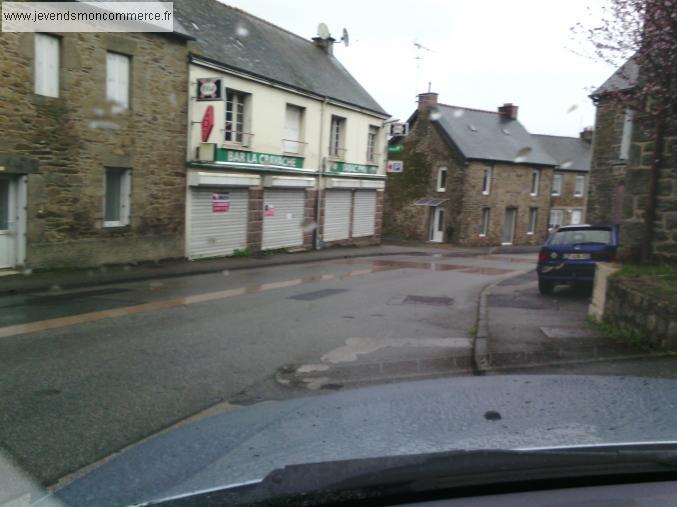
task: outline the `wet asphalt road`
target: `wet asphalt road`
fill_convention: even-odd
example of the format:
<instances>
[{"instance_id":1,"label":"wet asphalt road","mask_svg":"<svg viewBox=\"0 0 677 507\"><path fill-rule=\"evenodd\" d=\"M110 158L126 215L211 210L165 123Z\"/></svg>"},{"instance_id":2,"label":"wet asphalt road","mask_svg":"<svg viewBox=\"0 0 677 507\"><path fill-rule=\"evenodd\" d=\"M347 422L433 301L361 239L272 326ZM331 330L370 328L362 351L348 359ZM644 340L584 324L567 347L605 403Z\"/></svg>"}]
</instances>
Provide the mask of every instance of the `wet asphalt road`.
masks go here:
<instances>
[{"instance_id":1,"label":"wet asphalt road","mask_svg":"<svg viewBox=\"0 0 677 507\"><path fill-rule=\"evenodd\" d=\"M482 287L500 277L533 267L533 256L493 256L486 258L415 256L391 257L325 262L113 285L79 290L5 297L0 300L0 444L28 473L44 484L52 484L66 475L204 409L223 402L237 405L300 396L356 385L435 374L470 375L471 329L474 323L476 299Z\"/></svg>"},{"instance_id":2,"label":"wet asphalt road","mask_svg":"<svg viewBox=\"0 0 677 507\"><path fill-rule=\"evenodd\" d=\"M264 401L322 394L330 390L424 377L472 375L471 350L477 298L483 287L501 278L534 269L533 255L454 256L433 251L428 255L391 256L314 263L112 285L86 289L0 298L0 446L30 475L47 486L119 450L208 408L217 411ZM648 374L670 364L642 366L646 363L626 363L623 367L609 366L610 373ZM585 373L604 373L604 365L597 365ZM576 373L576 367L568 366L566 372ZM587 305L584 295L580 307Z\"/></svg>"}]
</instances>

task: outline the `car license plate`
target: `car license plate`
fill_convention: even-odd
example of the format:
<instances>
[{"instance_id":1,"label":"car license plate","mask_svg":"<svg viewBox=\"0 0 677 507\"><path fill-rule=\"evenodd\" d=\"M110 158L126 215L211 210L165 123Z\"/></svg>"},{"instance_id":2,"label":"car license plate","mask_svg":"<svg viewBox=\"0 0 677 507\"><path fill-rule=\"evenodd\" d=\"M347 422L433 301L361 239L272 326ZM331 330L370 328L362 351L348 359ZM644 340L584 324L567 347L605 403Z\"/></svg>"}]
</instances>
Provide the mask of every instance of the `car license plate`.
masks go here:
<instances>
[{"instance_id":1,"label":"car license plate","mask_svg":"<svg viewBox=\"0 0 677 507\"><path fill-rule=\"evenodd\" d=\"M566 259L575 260L583 260L590 259L591 255L588 253L571 253L569 254L564 254L564 258Z\"/></svg>"}]
</instances>

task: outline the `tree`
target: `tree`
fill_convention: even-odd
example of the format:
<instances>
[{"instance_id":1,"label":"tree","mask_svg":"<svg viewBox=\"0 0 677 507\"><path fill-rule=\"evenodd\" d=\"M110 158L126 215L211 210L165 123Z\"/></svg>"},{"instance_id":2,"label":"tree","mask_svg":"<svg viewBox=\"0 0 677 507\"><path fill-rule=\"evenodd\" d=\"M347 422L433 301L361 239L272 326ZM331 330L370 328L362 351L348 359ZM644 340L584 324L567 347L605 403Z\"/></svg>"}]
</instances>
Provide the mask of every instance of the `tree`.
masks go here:
<instances>
[{"instance_id":1,"label":"tree","mask_svg":"<svg viewBox=\"0 0 677 507\"><path fill-rule=\"evenodd\" d=\"M643 128L651 129L654 145L648 201L644 216L645 220L644 236L641 247L641 263L650 263L653 259L653 236L658 190L658 180L664 161L666 131L674 133L677 120L677 0L607 0L603 6L601 22L597 26L587 27L579 23L574 29L575 33L584 35L589 41L597 58L617 66L631 57L639 68L638 78L633 87L613 92L615 100L639 113L637 118Z\"/></svg>"}]
</instances>

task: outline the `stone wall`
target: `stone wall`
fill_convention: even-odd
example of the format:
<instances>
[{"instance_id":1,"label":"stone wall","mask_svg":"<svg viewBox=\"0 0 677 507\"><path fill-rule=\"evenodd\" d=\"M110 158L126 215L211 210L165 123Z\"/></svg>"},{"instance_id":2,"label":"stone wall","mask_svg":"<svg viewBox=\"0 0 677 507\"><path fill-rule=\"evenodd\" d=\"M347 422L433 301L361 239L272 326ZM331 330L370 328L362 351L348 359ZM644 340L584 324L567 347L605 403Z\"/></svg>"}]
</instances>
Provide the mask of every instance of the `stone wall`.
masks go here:
<instances>
[{"instance_id":1,"label":"stone wall","mask_svg":"<svg viewBox=\"0 0 677 507\"><path fill-rule=\"evenodd\" d=\"M463 191L463 210L458 221L460 225L458 243L469 246L479 246L500 245L506 208L518 208L513 245L535 245L542 244L547 234L547 226L553 169L549 168L540 168L540 181L538 195L530 196L532 172L533 168L525 165L493 164L492 179L489 195L484 195L482 191L485 163L472 162L465 172ZM483 208L490 208L489 225L486 237L479 237ZM527 234L530 208L538 208L536 228L533 234Z\"/></svg>"},{"instance_id":2,"label":"stone wall","mask_svg":"<svg viewBox=\"0 0 677 507\"><path fill-rule=\"evenodd\" d=\"M39 163L37 172L28 176L26 265L35 268L78 267L184 256L185 162L188 72L186 43L170 36L148 33L60 33L61 49L59 98L46 97L34 94L34 35L30 33L1 33L0 39L0 155L5 157L7 172L22 172L21 166L10 161L25 159ZM105 167L129 168L132 175L130 225L123 227L103 228ZM131 109L115 115L106 99L106 50L131 55Z\"/></svg>"},{"instance_id":3,"label":"stone wall","mask_svg":"<svg viewBox=\"0 0 677 507\"><path fill-rule=\"evenodd\" d=\"M625 169L628 161L620 159L620 150L625 114L625 108L609 97L601 97L597 105L588 190L588 199L586 213L586 219L588 223L620 223L624 189L630 186L625 180Z\"/></svg>"},{"instance_id":4,"label":"stone wall","mask_svg":"<svg viewBox=\"0 0 677 507\"><path fill-rule=\"evenodd\" d=\"M640 337L646 340L650 346L677 350L677 303L659 295L649 287L643 286L633 280L616 276L608 278L604 317L605 321L624 329L633 331Z\"/></svg>"},{"instance_id":5,"label":"stone wall","mask_svg":"<svg viewBox=\"0 0 677 507\"><path fill-rule=\"evenodd\" d=\"M249 196L248 222L247 227L247 248L253 252L260 252L262 245L263 223L263 205L264 189L249 189Z\"/></svg>"},{"instance_id":6,"label":"stone wall","mask_svg":"<svg viewBox=\"0 0 677 507\"><path fill-rule=\"evenodd\" d=\"M655 149L655 131L649 119L638 117L633 132L629 164L626 170L626 190L623 205L623 220L621 224L621 256L625 258L637 258L641 247L645 226L645 211L649 202L649 194L652 166ZM677 262L677 124L668 125L665 138L662 167L659 172L652 250L657 261L673 263Z\"/></svg>"}]
</instances>

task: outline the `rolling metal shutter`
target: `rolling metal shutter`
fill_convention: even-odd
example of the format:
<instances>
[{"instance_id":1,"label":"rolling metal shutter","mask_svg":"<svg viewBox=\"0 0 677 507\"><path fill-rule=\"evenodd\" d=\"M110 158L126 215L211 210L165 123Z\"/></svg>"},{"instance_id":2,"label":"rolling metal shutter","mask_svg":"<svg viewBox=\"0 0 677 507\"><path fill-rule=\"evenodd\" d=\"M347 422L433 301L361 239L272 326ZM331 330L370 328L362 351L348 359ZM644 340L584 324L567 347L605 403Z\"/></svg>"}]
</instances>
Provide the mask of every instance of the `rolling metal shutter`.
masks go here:
<instances>
[{"instance_id":1,"label":"rolling metal shutter","mask_svg":"<svg viewBox=\"0 0 677 507\"><path fill-rule=\"evenodd\" d=\"M305 190L298 190L277 189L264 191L264 207L263 228L262 249L271 249L298 246L303 245L303 236L302 223L304 218L305 200ZM266 205L273 208L272 215L266 216Z\"/></svg>"},{"instance_id":2,"label":"rolling metal shutter","mask_svg":"<svg viewBox=\"0 0 677 507\"><path fill-rule=\"evenodd\" d=\"M326 190L325 206L324 225L323 241L333 241L349 238L350 232L350 218L352 199L352 191L348 190Z\"/></svg>"},{"instance_id":3,"label":"rolling metal shutter","mask_svg":"<svg viewBox=\"0 0 677 507\"><path fill-rule=\"evenodd\" d=\"M353 237L370 236L374 235L375 225L376 203L376 191L364 190L359 190L355 192L353 224Z\"/></svg>"},{"instance_id":4,"label":"rolling metal shutter","mask_svg":"<svg viewBox=\"0 0 677 507\"><path fill-rule=\"evenodd\" d=\"M191 214L190 251L189 255L190 259L229 255L236 249L245 249L247 240L247 230L248 208L249 202L247 189L238 189L223 187L213 188L191 187ZM225 212L213 212L213 194L228 194L229 209Z\"/></svg>"}]
</instances>

